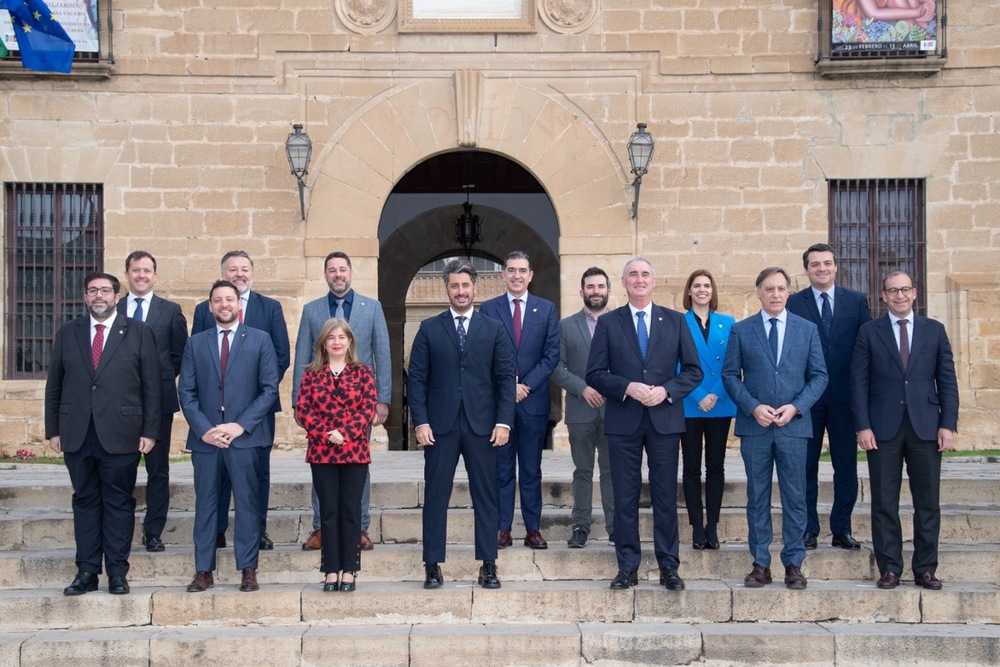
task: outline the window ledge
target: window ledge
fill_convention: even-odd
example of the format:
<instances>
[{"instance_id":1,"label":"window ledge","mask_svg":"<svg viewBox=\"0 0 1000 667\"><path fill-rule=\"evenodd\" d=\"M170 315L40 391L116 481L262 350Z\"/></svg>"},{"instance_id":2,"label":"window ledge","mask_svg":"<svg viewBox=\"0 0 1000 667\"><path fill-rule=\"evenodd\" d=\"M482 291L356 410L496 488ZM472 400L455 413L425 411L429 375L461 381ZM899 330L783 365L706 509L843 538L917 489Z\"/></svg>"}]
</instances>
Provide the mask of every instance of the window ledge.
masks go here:
<instances>
[{"instance_id":1,"label":"window ledge","mask_svg":"<svg viewBox=\"0 0 1000 667\"><path fill-rule=\"evenodd\" d=\"M66 74L51 72L39 72L25 68L19 60L10 60L0 61L0 79L43 79L66 78L79 80L84 79L99 79L106 80L112 78L116 71L114 64L107 62L74 62L70 73Z\"/></svg>"},{"instance_id":2,"label":"window ledge","mask_svg":"<svg viewBox=\"0 0 1000 667\"><path fill-rule=\"evenodd\" d=\"M931 76L941 71L947 63L947 56L923 58L870 58L848 59L824 59L816 62L816 70L823 78L839 78L860 77L885 74L897 76Z\"/></svg>"}]
</instances>

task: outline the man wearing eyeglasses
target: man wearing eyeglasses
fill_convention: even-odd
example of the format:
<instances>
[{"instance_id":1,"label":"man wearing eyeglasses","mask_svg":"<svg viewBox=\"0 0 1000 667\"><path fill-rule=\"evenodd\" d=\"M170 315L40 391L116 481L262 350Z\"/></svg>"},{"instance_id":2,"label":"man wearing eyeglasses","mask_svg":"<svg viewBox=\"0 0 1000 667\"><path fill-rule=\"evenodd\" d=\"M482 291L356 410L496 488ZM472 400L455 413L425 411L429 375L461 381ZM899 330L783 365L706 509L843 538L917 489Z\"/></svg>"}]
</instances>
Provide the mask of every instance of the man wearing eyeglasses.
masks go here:
<instances>
[{"instance_id":1,"label":"man wearing eyeglasses","mask_svg":"<svg viewBox=\"0 0 1000 667\"><path fill-rule=\"evenodd\" d=\"M159 357L152 329L143 323L116 313L120 283L114 275L94 272L85 277L85 303L89 314L66 323L56 331L45 392L45 434L54 452L62 452L73 488L73 506L77 575L63 593L72 597L97 590L102 565L107 569L110 594L128 594L130 589L126 578L135 524L136 501L133 495L140 454L148 454L157 442L162 414L162 387Z\"/></svg>"},{"instance_id":2,"label":"man wearing eyeglasses","mask_svg":"<svg viewBox=\"0 0 1000 667\"><path fill-rule=\"evenodd\" d=\"M903 569L899 498L904 460L907 468L914 511L914 548L911 565L916 585L929 590L940 590L943 584L936 576L940 522L940 479L942 451L953 450L960 402L950 343L942 323L913 313L917 292L910 275L898 270L885 277L881 296L889 311L885 316L861 326L853 357L851 401L859 447L867 452L871 489L872 532L874 552L881 576L875 585L882 590L897 587Z\"/></svg>"}]
</instances>

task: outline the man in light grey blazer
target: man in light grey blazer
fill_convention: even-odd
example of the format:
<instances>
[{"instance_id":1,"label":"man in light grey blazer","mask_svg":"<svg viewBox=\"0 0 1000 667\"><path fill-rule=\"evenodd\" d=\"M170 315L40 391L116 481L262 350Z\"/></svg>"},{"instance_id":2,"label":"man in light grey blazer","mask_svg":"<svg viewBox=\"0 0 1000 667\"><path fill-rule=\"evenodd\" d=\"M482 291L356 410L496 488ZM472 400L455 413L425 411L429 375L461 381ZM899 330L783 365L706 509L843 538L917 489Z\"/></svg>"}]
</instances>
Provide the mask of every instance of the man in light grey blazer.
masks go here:
<instances>
[{"instance_id":1,"label":"man in light grey blazer","mask_svg":"<svg viewBox=\"0 0 1000 667\"><path fill-rule=\"evenodd\" d=\"M776 466L782 507L782 562L785 566L785 585L792 590L806 589L807 582L800 569L805 556L807 442L812 435L811 408L826 388L828 377L818 330L815 324L786 310L790 278L782 268L770 267L760 272L756 281L756 292L763 310L733 325L723 371L723 382L726 390L737 406L735 434L741 437L741 451L747 474L747 514L749 530L748 543L754 560L752 569L743 582L747 588L756 588L771 583L769 547L773 537L771 514L772 473Z\"/></svg>"},{"instance_id":2,"label":"man in light grey blazer","mask_svg":"<svg viewBox=\"0 0 1000 667\"><path fill-rule=\"evenodd\" d=\"M600 475L601 499L609 539L613 540L614 499L607 438L604 432L604 397L595 389L587 384L584 378L592 340L598 317L606 313L610 291L609 279L605 271L597 267L591 267L582 274L580 294L584 307L576 313L560 321L560 359L551 376L553 383L566 390L565 419L569 436L571 455L574 463L573 486L572 533L567 543L570 548L584 548L590 533L593 499L593 475L596 451Z\"/></svg>"},{"instance_id":3,"label":"man in light grey blazer","mask_svg":"<svg viewBox=\"0 0 1000 667\"><path fill-rule=\"evenodd\" d=\"M296 340L293 379L292 405L296 404L299 387L305 369L312 360L316 339L324 323L332 317L341 317L347 320L354 334L358 359L370 367L375 375L378 402L372 426L378 426L384 423L388 415L392 386L391 364L387 325L381 305L377 300L357 293L351 288L353 269L350 257L345 253L336 250L327 256L324 265L324 275L330 291L325 295L304 305ZM374 545L368 534L370 523L370 473L365 482L361 503L361 549L370 551ZM313 515L313 531L301 547L305 550L316 550L321 548L320 518L318 498L314 490L312 495Z\"/></svg>"}]
</instances>

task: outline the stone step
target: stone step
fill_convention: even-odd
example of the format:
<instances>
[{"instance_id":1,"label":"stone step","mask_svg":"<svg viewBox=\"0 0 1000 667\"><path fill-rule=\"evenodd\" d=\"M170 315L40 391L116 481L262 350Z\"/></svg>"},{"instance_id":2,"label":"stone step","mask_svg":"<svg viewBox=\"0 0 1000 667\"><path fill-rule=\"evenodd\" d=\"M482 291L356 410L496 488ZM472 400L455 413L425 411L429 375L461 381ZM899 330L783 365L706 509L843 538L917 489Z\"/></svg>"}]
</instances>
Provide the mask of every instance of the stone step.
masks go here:
<instances>
[{"instance_id":1,"label":"stone step","mask_svg":"<svg viewBox=\"0 0 1000 667\"><path fill-rule=\"evenodd\" d=\"M503 581L569 581L592 580L608 583L617 570L614 548L606 543L591 543L585 549L571 550L559 544L542 551L517 546L499 552L498 567ZM73 548L38 551L0 551L0 590L41 588L59 592L70 582L76 570ZM129 579L134 586L187 586L195 572L192 547L171 547L165 552L152 554L140 549L131 553ZM870 548L850 551L827 547L808 552L802 571L813 581L834 580L871 584L879 575ZM949 587L953 583L995 582L1000 566L1000 545L962 546L945 545L940 549L938 574ZM696 551L685 545L680 548L680 573L688 581L742 580L752 561L746 545L732 544L715 551ZM421 548L414 545L377 545L373 551L362 553L362 580L369 582L422 582L424 576ZM265 584L306 584L320 581L320 553L281 545L272 551L260 552L258 577ZM471 544L450 545L443 569L446 580L474 580L479 567ZM219 551L216 578L220 583L239 583L232 547ZM644 543L640 579L657 579L659 573L651 544ZM779 569L780 543L771 547L776 575ZM905 550L904 562L909 562L911 551Z\"/></svg>"}]
</instances>

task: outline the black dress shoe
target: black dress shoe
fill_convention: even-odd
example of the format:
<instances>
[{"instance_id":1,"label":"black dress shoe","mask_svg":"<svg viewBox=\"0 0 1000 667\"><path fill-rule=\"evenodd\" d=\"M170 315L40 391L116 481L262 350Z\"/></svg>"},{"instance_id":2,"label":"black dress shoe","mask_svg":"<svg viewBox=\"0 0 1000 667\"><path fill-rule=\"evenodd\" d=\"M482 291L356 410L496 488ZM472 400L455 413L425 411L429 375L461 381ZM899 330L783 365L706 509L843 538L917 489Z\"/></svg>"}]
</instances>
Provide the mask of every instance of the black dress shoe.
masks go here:
<instances>
[{"instance_id":1,"label":"black dress shoe","mask_svg":"<svg viewBox=\"0 0 1000 667\"><path fill-rule=\"evenodd\" d=\"M266 532L261 535L259 543L259 550L273 550L274 546L273 542L268 536Z\"/></svg>"},{"instance_id":2,"label":"black dress shoe","mask_svg":"<svg viewBox=\"0 0 1000 667\"><path fill-rule=\"evenodd\" d=\"M915 585L919 586L925 589L932 590L941 590L943 585L941 581L930 571L919 574L915 574Z\"/></svg>"},{"instance_id":3,"label":"black dress shoe","mask_svg":"<svg viewBox=\"0 0 1000 667\"><path fill-rule=\"evenodd\" d=\"M772 575L769 567L765 567L760 565L755 562L753 564L751 572L746 575L744 581L745 588L761 588L768 584L772 583Z\"/></svg>"},{"instance_id":4,"label":"black dress shoe","mask_svg":"<svg viewBox=\"0 0 1000 667\"><path fill-rule=\"evenodd\" d=\"M225 534L220 532L221 533L217 533L216 540L216 549L226 548L227 544Z\"/></svg>"},{"instance_id":5,"label":"black dress shoe","mask_svg":"<svg viewBox=\"0 0 1000 667\"><path fill-rule=\"evenodd\" d=\"M159 536L152 535L144 537L143 541L147 552L162 552L165 550L165 546Z\"/></svg>"},{"instance_id":6,"label":"black dress shoe","mask_svg":"<svg viewBox=\"0 0 1000 667\"><path fill-rule=\"evenodd\" d=\"M433 589L440 588L443 584L443 575L440 566L436 563L429 563L425 565L425 579L423 587L425 589Z\"/></svg>"},{"instance_id":7,"label":"black dress shoe","mask_svg":"<svg viewBox=\"0 0 1000 667\"><path fill-rule=\"evenodd\" d=\"M669 590L680 591L685 589L685 582L680 578L676 569L663 567L665 568L660 568L660 584Z\"/></svg>"},{"instance_id":8,"label":"black dress shoe","mask_svg":"<svg viewBox=\"0 0 1000 667\"><path fill-rule=\"evenodd\" d=\"M807 587L807 579L802 573L799 567L794 565L786 565L784 582L787 588L793 590L805 590Z\"/></svg>"},{"instance_id":9,"label":"black dress shoe","mask_svg":"<svg viewBox=\"0 0 1000 667\"><path fill-rule=\"evenodd\" d=\"M813 533L804 533L804 541L805 549L809 550L813 550L817 549L817 534Z\"/></svg>"},{"instance_id":10,"label":"black dress shoe","mask_svg":"<svg viewBox=\"0 0 1000 667\"><path fill-rule=\"evenodd\" d=\"M69 596L81 595L90 592L97 591L99 580L98 574L82 571L78 571L74 580L64 590L64 595Z\"/></svg>"},{"instance_id":11,"label":"black dress shoe","mask_svg":"<svg viewBox=\"0 0 1000 667\"><path fill-rule=\"evenodd\" d=\"M588 538L587 530L580 526L573 526L572 533L567 543L568 548L582 548L586 545Z\"/></svg>"},{"instance_id":12,"label":"black dress shoe","mask_svg":"<svg viewBox=\"0 0 1000 667\"><path fill-rule=\"evenodd\" d=\"M861 548L861 544L853 538L850 533L843 533L839 534L834 534L832 540L831 546L851 550L857 550Z\"/></svg>"},{"instance_id":13,"label":"black dress shoe","mask_svg":"<svg viewBox=\"0 0 1000 667\"><path fill-rule=\"evenodd\" d=\"M486 589L500 589L501 583L497 574L496 562L487 560L483 562L482 566L480 567L478 579L478 584Z\"/></svg>"},{"instance_id":14,"label":"black dress shoe","mask_svg":"<svg viewBox=\"0 0 1000 667\"><path fill-rule=\"evenodd\" d=\"M879 579L876 583L876 588L884 590L890 590L895 588L899 585L900 578L898 574L891 571L886 571Z\"/></svg>"},{"instance_id":15,"label":"black dress shoe","mask_svg":"<svg viewBox=\"0 0 1000 667\"><path fill-rule=\"evenodd\" d=\"M115 575L113 576L109 576L109 582L108 589L110 594L117 595L122 595L130 593L130 588L125 575Z\"/></svg>"},{"instance_id":16,"label":"black dress shoe","mask_svg":"<svg viewBox=\"0 0 1000 667\"><path fill-rule=\"evenodd\" d=\"M637 571L634 570L630 572L620 571L618 573L610 585L610 589L615 590L627 590L628 588L636 586L638 582L637 575Z\"/></svg>"}]
</instances>

